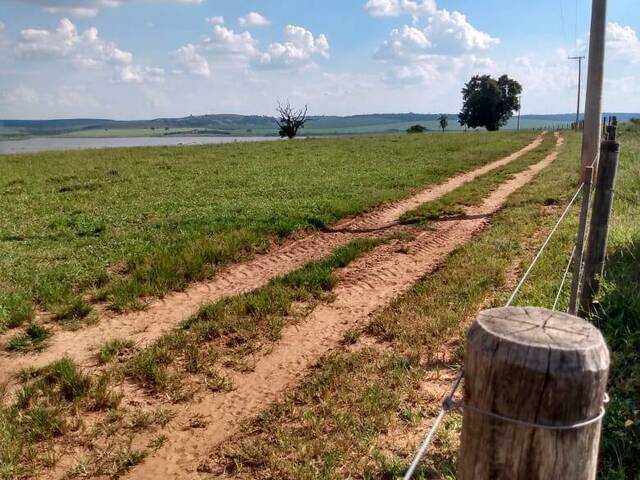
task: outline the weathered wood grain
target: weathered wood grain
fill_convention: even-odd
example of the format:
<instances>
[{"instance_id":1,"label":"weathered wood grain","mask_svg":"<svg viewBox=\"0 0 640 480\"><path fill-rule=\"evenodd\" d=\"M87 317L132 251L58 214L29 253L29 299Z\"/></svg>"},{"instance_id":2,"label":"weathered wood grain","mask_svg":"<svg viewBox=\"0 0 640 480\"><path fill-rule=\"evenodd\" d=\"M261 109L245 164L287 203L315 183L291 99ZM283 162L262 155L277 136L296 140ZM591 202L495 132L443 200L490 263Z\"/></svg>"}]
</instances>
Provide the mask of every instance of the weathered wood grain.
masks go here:
<instances>
[{"instance_id":1,"label":"weathered wood grain","mask_svg":"<svg viewBox=\"0 0 640 480\"><path fill-rule=\"evenodd\" d=\"M478 409L535 424L566 425L597 417L603 404L610 361L608 349L599 330L589 323L577 317L540 308L505 307L481 312L468 335L465 369L464 402ZM458 471L458 480L542 480L559 479L588 480L595 479L601 422L575 430L556 431L519 425L467 409L464 411L462 441Z\"/></svg>"}]
</instances>

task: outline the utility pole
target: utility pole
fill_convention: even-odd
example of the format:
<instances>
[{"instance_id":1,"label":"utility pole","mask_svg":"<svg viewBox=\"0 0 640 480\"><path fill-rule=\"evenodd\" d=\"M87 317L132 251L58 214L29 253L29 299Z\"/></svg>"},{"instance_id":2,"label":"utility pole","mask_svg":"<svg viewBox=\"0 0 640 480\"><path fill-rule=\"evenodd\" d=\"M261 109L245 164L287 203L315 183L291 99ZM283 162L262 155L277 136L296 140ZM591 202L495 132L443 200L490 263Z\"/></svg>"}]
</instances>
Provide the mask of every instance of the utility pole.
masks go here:
<instances>
[{"instance_id":1,"label":"utility pole","mask_svg":"<svg viewBox=\"0 0 640 480\"><path fill-rule=\"evenodd\" d=\"M604 79L605 42L606 24L607 0L592 0L592 12L589 51L587 87L581 160L583 168L589 165L596 164L599 156L601 135L602 101L602 95Z\"/></svg>"},{"instance_id":2,"label":"utility pole","mask_svg":"<svg viewBox=\"0 0 640 480\"><path fill-rule=\"evenodd\" d=\"M578 77L577 101L577 108L575 126L575 130L579 130L580 107L581 99L581 80L582 64L582 60L585 59L585 56L573 56L567 58L570 60L578 60L578 64L579 68Z\"/></svg>"}]
</instances>

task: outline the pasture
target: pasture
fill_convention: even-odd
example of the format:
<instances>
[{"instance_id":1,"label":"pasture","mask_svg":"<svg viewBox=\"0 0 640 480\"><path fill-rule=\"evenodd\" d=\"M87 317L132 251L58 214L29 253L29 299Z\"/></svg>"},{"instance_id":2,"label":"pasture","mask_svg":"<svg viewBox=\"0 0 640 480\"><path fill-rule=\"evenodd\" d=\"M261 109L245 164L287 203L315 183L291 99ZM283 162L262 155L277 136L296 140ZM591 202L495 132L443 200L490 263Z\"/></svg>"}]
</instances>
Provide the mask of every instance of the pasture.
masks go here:
<instances>
[{"instance_id":1,"label":"pasture","mask_svg":"<svg viewBox=\"0 0 640 480\"><path fill-rule=\"evenodd\" d=\"M523 146L533 138L532 132L491 134L400 136L305 140L283 143L101 150L8 155L0 156L1 199L0 238L3 253L0 259L0 320L5 329L17 326L33 318L35 307L53 314L58 319L74 326L91 314L87 298L107 301L112 308L119 310L140 307L139 297L161 295L170 290L180 289L192 281L210 277L220 266L240 258L298 230L319 228L340 218L409 194L415 189L485 163Z\"/></svg>"}]
</instances>

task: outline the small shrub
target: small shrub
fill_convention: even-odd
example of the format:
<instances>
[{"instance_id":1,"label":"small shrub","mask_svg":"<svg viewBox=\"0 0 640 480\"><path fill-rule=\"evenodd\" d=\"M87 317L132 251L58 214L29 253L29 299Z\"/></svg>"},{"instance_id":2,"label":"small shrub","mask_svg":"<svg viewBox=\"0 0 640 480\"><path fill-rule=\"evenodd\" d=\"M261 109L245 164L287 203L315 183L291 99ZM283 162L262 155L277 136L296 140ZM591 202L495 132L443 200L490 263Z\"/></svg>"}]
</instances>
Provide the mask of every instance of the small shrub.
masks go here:
<instances>
[{"instance_id":1,"label":"small shrub","mask_svg":"<svg viewBox=\"0 0 640 480\"><path fill-rule=\"evenodd\" d=\"M407 129L407 133L410 134L423 133L429 130L425 127L421 125L414 125Z\"/></svg>"}]
</instances>

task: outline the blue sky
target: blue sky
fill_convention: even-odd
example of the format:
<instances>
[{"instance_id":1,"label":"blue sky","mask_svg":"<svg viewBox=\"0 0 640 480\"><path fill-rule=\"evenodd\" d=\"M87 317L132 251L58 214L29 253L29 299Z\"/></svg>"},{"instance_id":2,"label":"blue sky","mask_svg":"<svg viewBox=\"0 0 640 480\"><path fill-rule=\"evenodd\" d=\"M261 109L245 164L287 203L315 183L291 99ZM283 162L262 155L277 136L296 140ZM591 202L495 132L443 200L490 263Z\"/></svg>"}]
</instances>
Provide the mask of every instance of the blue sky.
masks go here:
<instances>
[{"instance_id":1,"label":"blue sky","mask_svg":"<svg viewBox=\"0 0 640 480\"><path fill-rule=\"evenodd\" d=\"M591 0L332 0L0 0L0 118L46 118L79 117L137 118L212 113L272 114L278 99L288 99L295 104L308 103L312 114L348 114L382 112L456 112L460 107L460 88L473 73L509 74L524 84L523 113L571 112L575 109L577 66L565 56L587 51ZM611 111L640 111L640 11L635 0L610 0L604 109Z\"/></svg>"}]
</instances>

